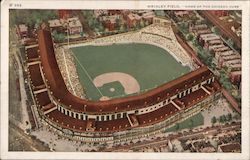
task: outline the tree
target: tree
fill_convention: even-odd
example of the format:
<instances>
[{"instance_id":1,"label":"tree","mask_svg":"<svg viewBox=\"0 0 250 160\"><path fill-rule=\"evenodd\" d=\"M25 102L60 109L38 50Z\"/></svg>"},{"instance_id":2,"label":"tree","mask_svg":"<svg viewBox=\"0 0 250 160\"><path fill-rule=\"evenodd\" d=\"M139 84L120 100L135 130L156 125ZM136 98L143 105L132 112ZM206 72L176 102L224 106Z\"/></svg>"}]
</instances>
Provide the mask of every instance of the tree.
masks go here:
<instances>
[{"instance_id":1,"label":"tree","mask_svg":"<svg viewBox=\"0 0 250 160\"><path fill-rule=\"evenodd\" d=\"M92 19L88 19L88 23L89 27L93 29L94 24L94 20L91 18Z\"/></svg>"},{"instance_id":2,"label":"tree","mask_svg":"<svg viewBox=\"0 0 250 160\"><path fill-rule=\"evenodd\" d=\"M195 15L193 15L189 18L194 22L195 22L199 20L199 18Z\"/></svg>"},{"instance_id":3,"label":"tree","mask_svg":"<svg viewBox=\"0 0 250 160\"><path fill-rule=\"evenodd\" d=\"M190 32L186 37L188 41L192 41L194 37Z\"/></svg>"},{"instance_id":4,"label":"tree","mask_svg":"<svg viewBox=\"0 0 250 160\"><path fill-rule=\"evenodd\" d=\"M206 51L205 51L202 49L198 51L198 56L203 62L209 66L211 66L213 58L211 54L210 54Z\"/></svg>"},{"instance_id":5,"label":"tree","mask_svg":"<svg viewBox=\"0 0 250 160\"><path fill-rule=\"evenodd\" d=\"M228 90L232 90L233 86L232 87L231 81L230 83L227 79L223 84L224 87Z\"/></svg>"},{"instance_id":6,"label":"tree","mask_svg":"<svg viewBox=\"0 0 250 160\"><path fill-rule=\"evenodd\" d=\"M93 28L97 28L99 23L96 18L93 18Z\"/></svg>"},{"instance_id":7,"label":"tree","mask_svg":"<svg viewBox=\"0 0 250 160\"><path fill-rule=\"evenodd\" d=\"M119 30L122 32L126 31L125 30L125 25L123 24L121 25Z\"/></svg>"},{"instance_id":8,"label":"tree","mask_svg":"<svg viewBox=\"0 0 250 160\"><path fill-rule=\"evenodd\" d=\"M65 35L61 33L58 33L55 31L52 33L55 41L58 42L63 42L65 40L66 36Z\"/></svg>"},{"instance_id":9,"label":"tree","mask_svg":"<svg viewBox=\"0 0 250 160\"><path fill-rule=\"evenodd\" d=\"M145 23L144 20L141 20L140 22L140 26L141 28L145 27Z\"/></svg>"},{"instance_id":10,"label":"tree","mask_svg":"<svg viewBox=\"0 0 250 160\"><path fill-rule=\"evenodd\" d=\"M80 36L83 37L85 34L82 32L80 32Z\"/></svg>"},{"instance_id":11,"label":"tree","mask_svg":"<svg viewBox=\"0 0 250 160\"><path fill-rule=\"evenodd\" d=\"M224 121L223 116L220 116L219 119L220 123L224 123Z\"/></svg>"},{"instance_id":12,"label":"tree","mask_svg":"<svg viewBox=\"0 0 250 160\"><path fill-rule=\"evenodd\" d=\"M214 124L218 121L217 120L215 116L213 116L211 120L211 123Z\"/></svg>"},{"instance_id":13,"label":"tree","mask_svg":"<svg viewBox=\"0 0 250 160\"><path fill-rule=\"evenodd\" d=\"M179 25L181 29L184 29L185 27L184 21L183 23L182 21Z\"/></svg>"},{"instance_id":14,"label":"tree","mask_svg":"<svg viewBox=\"0 0 250 160\"><path fill-rule=\"evenodd\" d=\"M16 20L18 20L17 15L17 14L16 10L13 10L8 13L10 13L9 16L9 21L10 27L15 27L13 26L20 23Z\"/></svg>"},{"instance_id":15,"label":"tree","mask_svg":"<svg viewBox=\"0 0 250 160\"><path fill-rule=\"evenodd\" d=\"M214 71L216 68L216 64L212 63L211 62L211 67Z\"/></svg>"},{"instance_id":16,"label":"tree","mask_svg":"<svg viewBox=\"0 0 250 160\"><path fill-rule=\"evenodd\" d=\"M42 23L42 20L41 19L37 19L35 23L35 27L36 29L39 28Z\"/></svg>"},{"instance_id":17,"label":"tree","mask_svg":"<svg viewBox=\"0 0 250 160\"><path fill-rule=\"evenodd\" d=\"M219 80L220 82L223 86L224 87L228 90L234 89L233 88L232 82L231 84L229 77L227 76L229 75L227 75L225 70L220 70L220 79Z\"/></svg>"},{"instance_id":18,"label":"tree","mask_svg":"<svg viewBox=\"0 0 250 160\"><path fill-rule=\"evenodd\" d=\"M128 26L126 20L123 24L124 28L124 31L128 31Z\"/></svg>"},{"instance_id":19,"label":"tree","mask_svg":"<svg viewBox=\"0 0 250 160\"><path fill-rule=\"evenodd\" d=\"M198 40L196 38L192 38L194 39L191 41L193 41L193 45L196 47L199 47L197 46L202 47L198 44Z\"/></svg>"},{"instance_id":20,"label":"tree","mask_svg":"<svg viewBox=\"0 0 250 160\"><path fill-rule=\"evenodd\" d=\"M179 26L180 30L184 33L187 34L188 32L188 23L186 22L181 22Z\"/></svg>"},{"instance_id":21,"label":"tree","mask_svg":"<svg viewBox=\"0 0 250 160\"><path fill-rule=\"evenodd\" d=\"M99 24L99 30L100 32L104 32L105 29L104 28L102 24Z\"/></svg>"},{"instance_id":22,"label":"tree","mask_svg":"<svg viewBox=\"0 0 250 160\"><path fill-rule=\"evenodd\" d=\"M226 116L224 115L222 115L222 118L225 123L226 120Z\"/></svg>"},{"instance_id":23,"label":"tree","mask_svg":"<svg viewBox=\"0 0 250 160\"><path fill-rule=\"evenodd\" d=\"M226 121L231 121L232 119L232 114L230 113L228 113L226 119L228 120Z\"/></svg>"},{"instance_id":24,"label":"tree","mask_svg":"<svg viewBox=\"0 0 250 160\"><path fill-rule=\"evenodd\" d=\"M212 29L212 30L216 35L220 35L220 31L218 27L214 26Z\"/></svg>"},{"instance_id":25,"label":"tree","mask_svg":"<svg viewBox=\"0 0 250 160\"><path fill-rule=\"evenodd\" d=\"M134 26L134 30L136 30L140 29L140 24L139 23L135 23Z\"/></svg>"},{"instance_id":26,"label":"tree","mask_svg":"<svg viewBox=\"0 0 250 160\"><path fill-rule=\"evenodd\" d=\"M46 22L51 19L53 19L57 18L57 11L53 10L12 10L10 13L10 25L12 25L17 24L15 25L23 24L23 23L28 25L28 26L32 28L36 25L39 26L41 23Z\"/></svg>"},{"instance_id":27,"label":"tree","mask_svg":"<svg viewBox=\"0 0 250 160\"><path fill-rule=\"evenodd\" d=\"M209 66L211 66L212 62L213 59L211 55L208 55L206 59L205 58L205 63Z\"/></svg>"},{"instance_id":28,"label":"tree","mask_svg":"<svg viewBox=\"0 0 250 160\"><path fill-rule=\"evenodd\" d=\"M92 19L93 17L93 11L91 10L86 10L82 11L83 14L86 19Z\"/></svg>"},{"instance_id":29,"label":"tree","mask_svg":"<svg viewBox=\"0 0 250 160\"><path fill-rule=\"evenodd\" d=\"M224 115L220 116L220 120L219 118L220 122L220 123L224 123L226 121L226 117L227 116Z\"/></svg>"},{"instance_id":30,"label":"tree","mask_svg":"<svg viewBox=\"0 0 250 160\"><path fill-rule=\"evenodd\" d=\"M115 22L116 20L116 26L115 26L117 30L119 29L121 21L119 18L116 18Z\"/></svg>"},{"instance_id":31,"label":"tree","mask_svg":"<svg viewBox=\"0 0 250 160\"><path fill-rule=\"evenodd\" d=\"M222 82L222 84L227 90L231 90L233 87L231 83L227 74L226 75L226 71L221 70L220 73L220 80L219 80L221 84Z\"/></svg>"}]
</instances>

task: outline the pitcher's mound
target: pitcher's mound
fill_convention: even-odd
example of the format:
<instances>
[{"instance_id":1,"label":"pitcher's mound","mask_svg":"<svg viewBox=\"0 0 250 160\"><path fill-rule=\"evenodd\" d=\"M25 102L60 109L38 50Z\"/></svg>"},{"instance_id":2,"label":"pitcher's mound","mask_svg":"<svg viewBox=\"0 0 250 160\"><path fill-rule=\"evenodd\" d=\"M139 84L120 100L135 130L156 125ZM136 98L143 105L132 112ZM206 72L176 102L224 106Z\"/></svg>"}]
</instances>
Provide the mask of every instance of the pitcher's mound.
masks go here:
<instances>
[{"instance_id":1,"label":"pitcher's mound","mask_svg":"<svg viewBox=\"0 0 250 160\"><path fill-rule=\"evenodd\" d=\"M115 90L115 88L110 88L110 92L114 92Z\"/></svg>"}]
</instances>

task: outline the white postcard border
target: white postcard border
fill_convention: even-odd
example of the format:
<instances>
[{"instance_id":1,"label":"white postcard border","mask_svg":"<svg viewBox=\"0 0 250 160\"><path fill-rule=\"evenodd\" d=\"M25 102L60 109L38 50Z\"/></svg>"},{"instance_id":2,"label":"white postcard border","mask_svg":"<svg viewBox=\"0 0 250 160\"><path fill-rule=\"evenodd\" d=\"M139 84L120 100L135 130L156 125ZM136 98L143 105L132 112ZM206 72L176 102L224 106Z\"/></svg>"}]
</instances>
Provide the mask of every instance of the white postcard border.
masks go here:
<instances>
[{"instance_id":1,"label":"white postcard border","mask_svg":"<svg viewBox=\"0 0 250 160\"><path fill-rule=\"evenodd\" d=\"M249 43L249 1L187 1L120 1L64 1L60 0L52 1L38 1L24 0L20 1L16 0L3 1L1 5L1 102L1 158L4 159L210 159L249 159L249 103L249 81L250 83L249 74L249 62L250 58ZM9 39L8 35L9 31L9 9L106 9L142 9L177 10L184 9L189 10L214 9L237 10L236 5L238 9L243 11L242 17L242 94L242 153L91 153L69 152L9 152L8 149L8 76L9 56L8 58ZM154 7L149 8L149 4ZM193 8L190 6L195 6L198 8ZM172 6L181 6L181 8ZM21 3L21 7L17 5Z\"/></svg>"}]
</instances>

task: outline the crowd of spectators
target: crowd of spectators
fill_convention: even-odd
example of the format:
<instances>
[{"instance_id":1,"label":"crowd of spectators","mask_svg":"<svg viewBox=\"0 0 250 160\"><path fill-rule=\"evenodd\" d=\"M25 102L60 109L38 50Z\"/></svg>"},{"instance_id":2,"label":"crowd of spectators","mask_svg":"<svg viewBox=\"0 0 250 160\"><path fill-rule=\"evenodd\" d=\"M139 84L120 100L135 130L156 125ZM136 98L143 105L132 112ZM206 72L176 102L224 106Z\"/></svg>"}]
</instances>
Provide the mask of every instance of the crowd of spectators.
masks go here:
<instances>
[{"instance_id":1,"label":"crowd of spectators","mask_svg":"<svg viewBox=\"0 0 250 160\"><path fill-rule=\"evenodd\" d=\"M79 80L78 73L77 75L76 63L72 54L68 49L61 47L62 48L57 48L55 53L58 64L60 70L65 83L69 91L73 94L79 97L84 98L86 97L82 86ZM66 64L67 66L68 69L66 69ZM65 59L64 57L65 55Z\"/></svg>"},{"instance_id":2,"label":"crowd of spectators","mask_svg":"<svg viewBox=\"0 0 250 160\"><path fill-rule=\"evenodd\" d=\"M160 26L156 24L153 24L149 26L144 28L139 31L125 33L96 39L90 42L89 42L82 44L75 44L70 46L72 47L88 45L111 45L117 43L145 43L155 45L164 49L170 53L176 60L180 62L184 65L187 65L191 67L189 68L193 68L192 61L191 59L186 52L177 41L171 26L165 27Z\"/></svg>"}]
</instances>

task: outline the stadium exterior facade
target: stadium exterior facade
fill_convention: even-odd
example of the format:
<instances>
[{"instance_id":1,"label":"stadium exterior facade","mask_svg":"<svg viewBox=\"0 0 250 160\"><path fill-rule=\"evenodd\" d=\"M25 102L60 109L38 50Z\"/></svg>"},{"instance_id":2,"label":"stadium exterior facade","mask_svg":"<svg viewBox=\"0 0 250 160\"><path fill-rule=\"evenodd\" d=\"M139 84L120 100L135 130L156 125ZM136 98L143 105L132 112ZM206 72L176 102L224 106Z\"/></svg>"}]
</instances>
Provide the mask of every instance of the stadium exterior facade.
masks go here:
<instances>
[{"instance_id":1,"label":"stadium exterior facade","mask_svg":"<svg viewBox=\"0 0 250 160\"><path fill-rule=\"evenodd\" d=\"M94 142L113 141L118 141L131 139L134 137L140 137L158 133L164 130L174 124L174 122L182 121L208 107L220 97L221 93L221 87L212 73L205 65L189 73L143 94L129 97L97 102L91 101L74 96L68 91L61 74L55 57L53 40L49 31L45 30L38 30L38 44L26 47L27 66L28 70L30 85L33 91L33 95L35 99L38 112L43 122L56 130L58 133L71 139Z\"/></svg>"}]
</instances>

